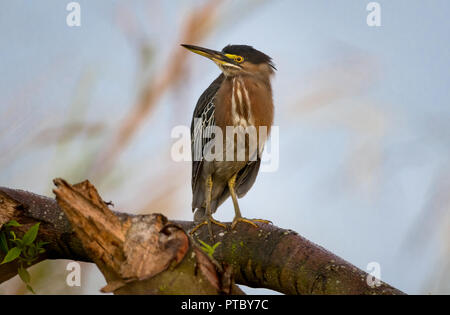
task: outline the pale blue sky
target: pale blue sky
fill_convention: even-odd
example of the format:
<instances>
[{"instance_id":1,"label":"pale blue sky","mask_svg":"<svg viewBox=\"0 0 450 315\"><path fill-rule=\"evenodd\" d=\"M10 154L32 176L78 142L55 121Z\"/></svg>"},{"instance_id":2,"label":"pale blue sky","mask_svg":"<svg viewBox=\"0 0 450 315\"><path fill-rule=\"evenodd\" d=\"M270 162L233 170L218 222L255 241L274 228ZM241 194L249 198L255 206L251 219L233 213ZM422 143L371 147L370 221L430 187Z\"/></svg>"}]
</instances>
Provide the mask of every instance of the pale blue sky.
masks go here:
<instances>
[{"instance_id":1,"label":"pale blue sky","mask_svg":"<svg viewBox=\"0 0 450 315\"><path fill-rule=\"evenodd\" d=\"M224 10L232 13L233 21L225 21L200 44L217 50L228 44L249 44L272 56L278 68L273 85L276 109L276 124L280 126L280 168L276 173L261 173L252 191L241 201L241 207L247 217L264 217L283 227L292 229L364 269L370 261L381 263L382 279L409 293L450 293L448 272L446 285L435 287L428 282L442 264L436 264L448 244L440 233L449 222L449 213L430 223L436 233L426 233L425 241L417 242L410 235L419 234L417 221L427 220L428 205L440 175L449 173L450 126L449 85L450 54L448 41L450 33L450 1L395 0L380 1L382 27L367 27L366 1L356 0L335 1L327 0L303 1L265 1L260 8L248 13L243 1L225 1ZM118 11L125 9L131 11L153 46L157 46L155 70L165 63L169 49L178 42L180 21L188 11L205 1L79 1L82 9L82 27L70 28L65 25L67 1L47 0L38 2L3 0L0 5L0 166L0 185L27 189L39 193L49 193L52 177L61 176L66 162L54 159L56 148L27 142L30 136L49 126L66 121L73 114L71 105L77 96L86 107L82 119L92 122L103 121L111 133L135 100L137 63L135 49L117 23ZM170 142L170 129L177 124L189 124L192 110L198 97L220 71L212 62L192 56L187 89L176 95L169 93L163 97L156 111L157 119L149 119L120 158L119 167L129 171L128 182L137 184L153 174L151 160L160 143ZM190 165L186 162L185 187L181 191L179 204L186 207L177 217L190 219ZM228 201L217 213L217 219L230 220L234 211ZM78 144L66 150L66 156L74 159L86 149L81 139ZM126 185L118 204L129 206ZM117 190L108 191L105 187L106 200L117 199ZM105 136L92 143L99 145L109 137ZM174 103L179 113L172 119ZM139 167L147 168L148 172L140 172ZM95 283L89 292L95 292Z\"/></svg>"}]
</instances>

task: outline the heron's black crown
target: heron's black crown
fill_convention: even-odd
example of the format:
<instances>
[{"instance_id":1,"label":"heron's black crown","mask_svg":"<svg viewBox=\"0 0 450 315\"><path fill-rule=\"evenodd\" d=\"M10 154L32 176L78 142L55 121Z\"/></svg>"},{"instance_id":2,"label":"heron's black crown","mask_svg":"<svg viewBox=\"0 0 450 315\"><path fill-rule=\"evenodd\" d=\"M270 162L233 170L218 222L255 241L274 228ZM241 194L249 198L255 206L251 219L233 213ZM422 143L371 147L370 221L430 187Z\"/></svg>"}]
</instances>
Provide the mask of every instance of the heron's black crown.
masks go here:
<instances>
[{"instance_id":1,"label":"heron's black crown","mask_svg":"<svg viewBox=\"0 0 450 315\"><path fill-rule=\"evenodd\" d=\"M238 55L244 57L245 60L254 64L260 64L265 63L269 64L272 68L276 69L272 61L272 58L260 51L256 49L251 46L245 45L228 45L222 49L222 53Z\"/></svg>"}]
</instances>

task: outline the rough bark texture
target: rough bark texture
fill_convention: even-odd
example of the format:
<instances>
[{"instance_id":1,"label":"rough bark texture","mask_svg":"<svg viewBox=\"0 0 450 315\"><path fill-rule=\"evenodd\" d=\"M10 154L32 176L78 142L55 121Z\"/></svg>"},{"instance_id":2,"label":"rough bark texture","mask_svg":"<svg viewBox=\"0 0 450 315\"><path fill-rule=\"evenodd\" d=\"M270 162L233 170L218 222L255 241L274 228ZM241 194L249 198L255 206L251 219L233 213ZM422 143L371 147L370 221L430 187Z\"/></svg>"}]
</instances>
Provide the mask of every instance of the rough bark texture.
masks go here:
<instances>
[{"instance_id":1,"label":"rough bark texture","mask_svg":"<svg viewBox=\"0 0 450 315\"><path fill-rule=\"evenodd\" d=\"M232 232L215 229L216 241L222 242L214 254L217 260L230 264L234 270L236 282L242 284L253 287L264 287L287 294L404 294L398 290L381 281L381 286L372 288L368 286L366 281L368 274L344 260L321 247L309 241L292 230L285 230L272 225L260 224L258 230L247 224L239 224L238 229ZM189 229L193 224L189 222L179 222L185 229ZM207 239L207 233L203 231L197 236L201 239Z\"/></svg>"},{"instance_id":2,"label":"rough bark texture","mask_svg":"<svg viewBox=\"0 0 450 315\"><path fill-rule=\"evenodd\" d=\"M0 226L13 219L24 225L16 229L18 235L22 234L34 223L41 222L38 239L49 243L39 261L47 259L69 259L95 262L104 275L108 284L102 291L120 294L243 294L233 282L233 276L236 283L254 287L268 288L287 294L404 294L385 283L372 288L366 284L368 274L319 246L314 244L292 231L261 223L258 229L240 222L233 231L214 227L215 242L221 242L214 252L214 259L207 256L199 248L196 241L184 233L193 226L193 222L169 221L163 216L158 214L139 216L111 212L92 185L88 181L72 186L62 180L55 180L57 200L23 191L0 187ZM0 284L17 274L17 265L13 262L0 266ZM212 245L206 228L202 228L193 237Z\"/></svg>"}]
</instances>

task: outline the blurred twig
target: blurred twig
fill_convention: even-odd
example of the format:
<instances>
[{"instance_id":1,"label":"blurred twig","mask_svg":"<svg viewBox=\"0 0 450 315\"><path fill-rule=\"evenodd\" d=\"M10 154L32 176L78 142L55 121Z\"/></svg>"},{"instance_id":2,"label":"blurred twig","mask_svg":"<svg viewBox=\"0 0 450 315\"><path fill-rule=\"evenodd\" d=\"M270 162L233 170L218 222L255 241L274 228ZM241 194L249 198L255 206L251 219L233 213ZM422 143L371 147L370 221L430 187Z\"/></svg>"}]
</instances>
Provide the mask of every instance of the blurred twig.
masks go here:
<instances>
[{"instance_id":1,"label":"blurred twig","mask_svg":"<svg viewBox=\"0 0 450 315\"><path fill-rule=\"evenodd\" d=\"M183 76L187 58L187 51L179 47L180 43L200 43L212 29L216 18L221 0L211 0L199 8L194 9L186 19L180 36L180 40L173 47L165 65L144 84L139 94L137 101L130 110L128 114L117 129L118 130L113 140L107 143L106 147L99 155L93 169L94 174L100 175L108 170L117 158L119 154L129 142L135 133L155 107L158 101L170 87L174 86Z\"/></svg>"},{"instance_id":2,"label":"blurred twig","mask_svg":"<svg viewBox=\"0 0 450 315\"><path fill-rule=\"evenodd\" d=\"M34 138L33 143L41 145L52 145L57 142L68 142L72 140L79 135L83 134L89 137L93 137L98 135L105 129L105 124L101 122L92 123L80 122L75 121L73 122L67 123L61 126L52 126L44 129L37 134Z\"/></svg>"}]
</instances>

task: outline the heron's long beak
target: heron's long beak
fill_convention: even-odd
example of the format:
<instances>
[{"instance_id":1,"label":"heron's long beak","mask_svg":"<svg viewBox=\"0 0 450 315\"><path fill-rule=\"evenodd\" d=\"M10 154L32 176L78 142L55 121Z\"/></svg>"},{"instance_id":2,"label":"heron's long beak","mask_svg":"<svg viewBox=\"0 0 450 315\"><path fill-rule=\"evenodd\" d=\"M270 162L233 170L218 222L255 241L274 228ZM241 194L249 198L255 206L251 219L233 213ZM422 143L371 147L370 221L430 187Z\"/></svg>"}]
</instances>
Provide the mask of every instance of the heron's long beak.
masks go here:
<instances>
[{"instance_id":1,"label":"heron's long beak","mask_svg":"<svg viewBox=\"0 0 450 315\"><path fill-rule=\"evenodd\" d=\"M234 60L227 57L221 52L201 47L192 45L182 44L181 46L195 53L205 57L212 60L213 61L219 66L226 66L233 67L241 70L241 66L235 61Z\"/></svg>"}]
</instances>

